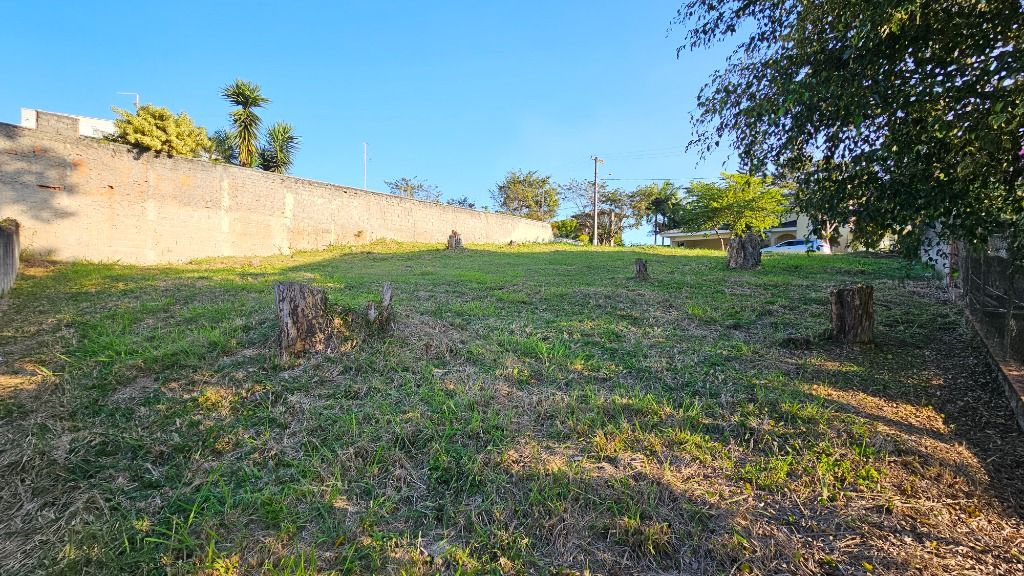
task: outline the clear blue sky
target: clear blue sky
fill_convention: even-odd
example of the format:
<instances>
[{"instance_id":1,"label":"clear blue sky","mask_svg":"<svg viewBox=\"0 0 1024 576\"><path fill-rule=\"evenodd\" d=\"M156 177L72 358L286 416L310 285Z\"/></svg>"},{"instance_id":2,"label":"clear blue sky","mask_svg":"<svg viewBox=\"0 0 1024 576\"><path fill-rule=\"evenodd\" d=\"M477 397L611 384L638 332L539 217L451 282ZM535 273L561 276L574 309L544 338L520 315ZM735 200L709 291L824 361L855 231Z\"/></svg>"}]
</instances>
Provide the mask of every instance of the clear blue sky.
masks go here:
<instances>
[{"instance_id":1,"label":"clear blue sky","mask_svg":"<svg viewBox=\"0 0 1024 576\"><path fill-rule=\"evenodd\" d=\"M468 196L480 204L490 204L488 190L511 169L537 170L561 180L592 177L591 154L607 156L601 175L612 178L671 178L678 182L717 176L729 154L725 149L704 162L682 151L690 136L690 119L698 89L727 56L725 47L675 57L682 33L667 30L681 0L605 1L300 2L31 2L0 0L5 26L0 42L6 55L0 99L0 121L18 123L20 107L112 118L111 105L131 108L132 98L115 94L120 91L140 92L142 101L186 112L210 131L227 125L228 105L218 97L219 88L238 77L259 83L272 102L262 115L266 123L281 120L292 123L303 140L293 175L362 187L362 142L369 142L369 189L385 190L384 179L418 176L438 186L446 197ZM644 242L647 232L628 233L626 242ZM608 182L632 189L641 180Z\"/></svg>"}]
</instances>

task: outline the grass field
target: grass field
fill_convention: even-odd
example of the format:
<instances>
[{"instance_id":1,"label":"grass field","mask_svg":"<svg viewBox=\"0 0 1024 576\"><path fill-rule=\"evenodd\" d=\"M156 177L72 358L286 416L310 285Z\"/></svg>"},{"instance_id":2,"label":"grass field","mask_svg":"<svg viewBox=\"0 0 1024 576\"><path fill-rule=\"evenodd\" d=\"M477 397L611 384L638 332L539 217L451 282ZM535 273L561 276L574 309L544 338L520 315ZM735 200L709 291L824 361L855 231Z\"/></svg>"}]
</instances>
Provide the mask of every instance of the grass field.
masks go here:
<instances>
[{"instance_id":1,"label":"grass field","mask_svg":"<svg viewBox=\"0 0 1024 576\"><path fill-rule=\"evenodd\" d=\"M722 254L661 248L592 249L563 246L474 246L454 254L430 245L380 243L290 256L219 260L169 267L30 262L0 312L0 574L561 574L1024 574L1024 443L980 349L926 270L893 259L862 256L773 256L756 272L727 272ZM272 284L293 279L324 287L339 309L362 307L387 280L395 283L399 325L394 335L353 340L338 354L283 363L275 356ZM875 284L878 345L850 350L824 341L829 286L855 282ZM640 284L631 278L634 257L648 258L654 281Z\"/></svg>"}]
</instances>

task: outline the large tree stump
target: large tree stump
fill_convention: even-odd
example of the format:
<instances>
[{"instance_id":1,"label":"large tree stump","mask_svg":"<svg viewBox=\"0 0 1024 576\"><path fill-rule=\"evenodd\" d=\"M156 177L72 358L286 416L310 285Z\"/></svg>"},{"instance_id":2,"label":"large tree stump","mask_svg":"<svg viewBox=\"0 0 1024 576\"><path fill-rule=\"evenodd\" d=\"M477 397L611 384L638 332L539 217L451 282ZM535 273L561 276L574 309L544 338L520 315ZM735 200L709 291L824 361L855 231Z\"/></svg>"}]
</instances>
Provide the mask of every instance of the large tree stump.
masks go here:
<instances>
[{"instance_id":1,"label":"large tree stump","mask_svg":"<svg viewBox=\"0 0 1024 576\"><path fill-rule=\"evenodd\" d=\"M830 338L835 341L860 344L871 343L873 339L874 316L873 307L873 286L862 284L854 286L835 288L830 291L831 315L831 325Z\"/></svg>"},{"instance_id":2,"label":"large tree stump","mask_svg":"<svg viewBox=\"0 0 1024 576\"><path fill-rule=\"evenodd\" d=\"M647 262L645 259L637 258L634 262L635 278L640 281L648 281L652 279L649 273L648 268Z\"/></svg>"},{"instance_id":3,"label":"large tree stump","mask_svg":"<svg viewBox=\"0 0 1024 576\"><path fill-rule=\"evenodd\" d=\"M13 287L19 268L20 247L19 238L19 232L20 226L17 220L8 218L0 219L0 297Z\"/></svg>"},{"instance_id":4,"label":"large tree stump","mask_svg":"<svg viewBox=\"0 0 1024 576\"><path fill-rule=\"evenodd\" d=\"M448 238L447 245L447 249L451 250L458 249L463 247L461 236L456 230L452 230L452 232Z\"/></svg>"},{"instance_id":5,"label":"large tree stump","mask_svg":"<svg viewBox=\"0 0 1024 576\"><path fill-rule=\"evenodd\" d=\"M748 233L742 236L735 236L730 239L727 250L727 265L729 269L751 269L759 267L761 263L761 251L762 239L760 235L755 233Z\"/></svg>"},{"instance_id":6,"label":"large tree stump","mask_svg":"<svg viewBox=\"0 0 1024 576\"><path fill-rule=\"evenodd\" d=\"M326 293L321 289L295 282L283 282L275 285L275 300L280 328L278 338L279 353L283 360L293 356L299 356L307 352L326 352L331 349L333 338L333 320L328 314Z\"/></svg>"}]
</instances>

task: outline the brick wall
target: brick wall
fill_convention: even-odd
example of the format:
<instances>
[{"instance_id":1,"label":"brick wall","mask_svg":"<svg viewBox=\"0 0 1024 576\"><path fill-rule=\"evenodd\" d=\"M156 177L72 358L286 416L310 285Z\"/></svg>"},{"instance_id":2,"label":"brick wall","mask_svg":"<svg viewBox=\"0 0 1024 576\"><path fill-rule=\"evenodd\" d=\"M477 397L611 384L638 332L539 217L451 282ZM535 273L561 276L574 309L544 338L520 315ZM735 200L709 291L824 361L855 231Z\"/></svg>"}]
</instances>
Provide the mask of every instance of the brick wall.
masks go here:
<instances>
[{"instance_id":1,"label":"brick wall","mask_svg":"<svg viewBox=\"0 0 1024 576\"><path fill-rule=\"evenodd\" d=\"M553 236L547 223L447 206L199 160L142 154L126 146L58 133L58 120L39 114L37 130L0 123L0 217L13 217L21 222L21 247L62 259L118 260L129 263L153 263L183 261L199 257L229 255L266 255L388 238L404 241L444 242L452 229L458 230L466 243L494 243L548 241Z\"/></svg>"},{"instance_id":2,"label":"brick wall","mask_svg":"<svg viewBox=\"0 0 1024 576\"><path fill-rule=\"evenodd\" d=\"M72 116L41 111L36 111L36 129L42 132L58 135L80 135L79 119Z\"/></svg>"}]
</instances>

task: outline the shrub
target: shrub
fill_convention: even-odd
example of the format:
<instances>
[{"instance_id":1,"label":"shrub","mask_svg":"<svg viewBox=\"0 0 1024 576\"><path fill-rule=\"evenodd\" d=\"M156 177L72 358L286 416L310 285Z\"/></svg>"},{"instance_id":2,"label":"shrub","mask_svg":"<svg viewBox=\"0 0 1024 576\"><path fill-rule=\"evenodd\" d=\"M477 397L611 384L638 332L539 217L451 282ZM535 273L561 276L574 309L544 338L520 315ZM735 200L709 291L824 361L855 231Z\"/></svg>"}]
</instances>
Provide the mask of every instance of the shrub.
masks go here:
<instances>
[{"instance_id":1,"label":"shrub","mask_svg":"<svg viewBox=\"0 0 1024 576\"><path fill-rule=\"evenodd\" d=\"M134 113L116 107L112 108L119 116L114 122L116 131L111 140L144 149L167 154L194 157L201 151L209 148L211 144L204 128L195 125L185 112L175 115L166 108L145 104Z\"/></svg>"}]
</instances>

